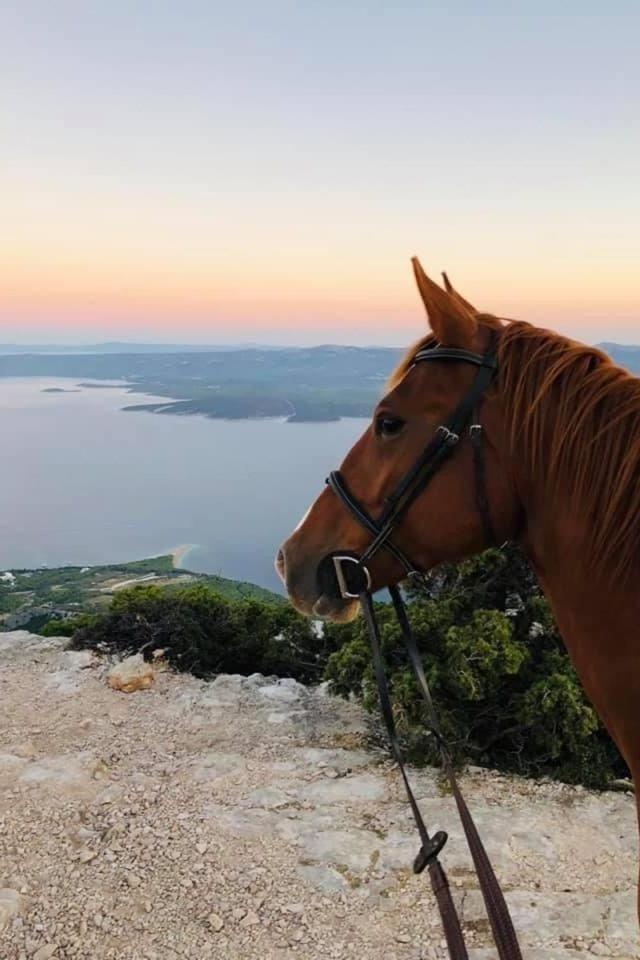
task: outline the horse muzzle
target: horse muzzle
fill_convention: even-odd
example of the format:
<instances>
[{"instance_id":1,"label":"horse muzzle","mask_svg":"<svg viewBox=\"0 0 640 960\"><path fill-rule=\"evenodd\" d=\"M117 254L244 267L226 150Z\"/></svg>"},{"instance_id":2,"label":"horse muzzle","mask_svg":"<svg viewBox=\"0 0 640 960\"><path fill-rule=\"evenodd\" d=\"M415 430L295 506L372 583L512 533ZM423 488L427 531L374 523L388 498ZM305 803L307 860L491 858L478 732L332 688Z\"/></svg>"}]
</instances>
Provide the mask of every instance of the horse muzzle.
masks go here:
<instances>
[{"instance_id":1,"label":"horse muzzle","mask_svg":"<svg viewBox=\"0 0 640 960\"><path fill-rule=\"evenodd\" d=\"M357 612L357 598L360 594L355 591L360 585L354 577L357 561L356 555L340 554L340 559L334 563L333 554L326 555L318 564L300 555L296 545L288 541L279 550L275 559L275 567L286 588L290 601L299 612L309 617L344 622L353 618ZM342 581L338 577L337 569L341 570Z\"/></svg>"}]
</instances>

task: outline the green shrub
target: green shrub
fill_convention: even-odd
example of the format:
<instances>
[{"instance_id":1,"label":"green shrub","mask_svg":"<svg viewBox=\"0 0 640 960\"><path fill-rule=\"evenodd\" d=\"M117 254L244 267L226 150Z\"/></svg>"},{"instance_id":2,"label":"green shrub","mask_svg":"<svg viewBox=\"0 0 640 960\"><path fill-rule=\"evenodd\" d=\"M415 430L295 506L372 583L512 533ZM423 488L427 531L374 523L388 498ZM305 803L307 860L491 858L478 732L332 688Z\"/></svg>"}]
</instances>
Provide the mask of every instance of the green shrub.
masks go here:
<instances>
[{"instance_id":1,"label":"green shrub","mask_svg":"<svg viewBox=\"0 0 640 960\"><path fill-rule=\"evenodd\" d=\"M411 620L446 738L450 742L455 759L534 776L546 774L571 782L601 787L613 777L627 775L626 766L586 698L556 629L553 618L523 555L511 546L504 552L493 550L457 566L444 566L430 577L425 596L413 591L409 598ZM413 760L438 762L434 742L424 733L425 711L391 606L378 604L382 644L399 724ZM325 673L339 695L357 694L369 709L377 709L378 702L365 626L360 619L348 625L327 627L329 645L337 648L330 656Z\"/></svg>"},{"instance_id":2,"label":"green shrub","mask_svg":"<svg viewBox=\"0 0 640 960\"><path fill-rule=\"evenodd\" d=\"M252 599L232 602L202 583L169 590L158 586L141 586L117 592L107 612L94 615L73 634L73 647L89 647L120 654L141 652L149 658L155 649L163 649L167 660L177 669L192 672L195 676L206 677L220 672L250 674L254 672L291 676L303 682L319 681L326 659L323 640L317 636L312 624L287 605Z\"/></svg>"},{"instance_id":3,"label":"green shrub","mask_svg":"<svg viewBox=\"0 0 640 960\"><path fill-rule=\"evenodd\" d=\"M58 617L50 619L38 628L37 632L42 636L55 637L72 637L79 630L86 625L91 622L91 618L85 614L81 614L76 616L64 619Z\"/></svg>"},{"instance_id":4,"label":"green shrub","mask_svg":"<svg viewBox=\"0 0 640 960\"><path fill-rule=\"evenodd\" d=\"M425 593L410 592L408 598L412 623L446 737L456 760L534 776L544 775L600 787L613 777L627 775L626 767L587 700L560 638L550 611L522 554L513 547L503 552L494 550L456 566L441 567L429 578ZM148 657L159 647L173 666L204 678L220 672L290 676L307 683L329 678L336 694L359 696L370 711L379 708L368 638L362 618L345 625L326 624L322 637L289 606L257 599L229 600L202 583L176 588L141 586L116 593L109 611L89 617L74 632L73 644L123 654L141 651ZM425 711L390 604L377 604L382 644L399 724L413 761L438 763L437 751L425 728Z\"/></svg>"}]
</instances>

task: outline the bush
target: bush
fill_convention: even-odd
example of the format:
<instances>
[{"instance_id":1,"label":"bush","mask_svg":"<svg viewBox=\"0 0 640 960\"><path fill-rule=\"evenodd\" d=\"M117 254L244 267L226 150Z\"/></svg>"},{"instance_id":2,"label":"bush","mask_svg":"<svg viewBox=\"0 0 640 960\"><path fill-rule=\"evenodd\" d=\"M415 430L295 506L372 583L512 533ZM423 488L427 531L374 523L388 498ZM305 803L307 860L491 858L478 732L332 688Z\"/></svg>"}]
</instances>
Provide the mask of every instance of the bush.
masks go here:
<instances>
[{"instance_id":1,"label":"bush","mask_svg":"<svg viewBox=\"0 0 640 960\"><path fill-rule=\"evenodd\" d=\"M73 635L73 646L77 648L97 648L106 652L122 654L141 652L148 658L156 648L163 649L167 660L177 669L190 672L199 677L207 677L220 672L250 674L254 672L291 676L303 682L320 681L326 660L323 640L317 636L312 624L287 605L256 600L230 601L206 585L196 584L169 590L154 586L136 587L116 593L108 612L92 616Z\"/></svg>"},{"instance_id":2,"label":"bush","mask_svg":"<svg viewBox=\"0 0 640 960\"><path fill-rule=\"evenodd\" d=\"M85 614L81 614L76 616L65 618L56 617L49 619L41 626L36 630L40 635L50 637L71 637L81 628L91 622L91 618Z\"/></svg>"},{"instance_id":3,"label":"bush","mask_svg":"<svg viewBox=\"0 0 640 960\"><path fill-rule=\"evenodd\" d=\"M629 772L587 700L558 634L549 608L522 553L511 547L504 552L493 550L457 566L444 566L430 576L425 593L409 592L410 616L446 738L456 759L527 775L551 775L559 779L598 787ZM149 658L155 648L165 649L167 660L175 667L205 678L220 672L290 676L307 683L329 678L336 694L359 696L370 711L379 708L368 637L361 617L347 625L328 625L319 637L312 624L287 605L252 599L237 601L224 598L209 586L197 584L169 589L153 586L137 587L117 593L108 612L86 618L73 635L73 645L122 654L142 651ZM425 731L425 712L391 604L377 604L382 644L399 724L413 762L438 763L437 749Z\"/></svg>"},{"instance_id":4,"label":"bush","mask_svg":"<svg viewBox=\"0 0 640 960\"><path fill-rule=\"evenodd\" d=\"M492 550L457 567L445 566L430 577L425 596L412 591L409 598L411 620L446 738L450 742L455 759L528 775L548 774L563 780L601 787L613 777L628 775L625 765L586 697L556 629L551 612L523 555L511 546L504 552ZM381 626L382 647L393 692L397 717L413 760L439 761L433 741L424 733L425 711L391 606L381 603L377 608ZM329 645L337 649L330 657L325 672L337 693L360 695L370 710L378 707L366 628L360 619L349 625L327 627Z\"/></svg>"}]
</instances>

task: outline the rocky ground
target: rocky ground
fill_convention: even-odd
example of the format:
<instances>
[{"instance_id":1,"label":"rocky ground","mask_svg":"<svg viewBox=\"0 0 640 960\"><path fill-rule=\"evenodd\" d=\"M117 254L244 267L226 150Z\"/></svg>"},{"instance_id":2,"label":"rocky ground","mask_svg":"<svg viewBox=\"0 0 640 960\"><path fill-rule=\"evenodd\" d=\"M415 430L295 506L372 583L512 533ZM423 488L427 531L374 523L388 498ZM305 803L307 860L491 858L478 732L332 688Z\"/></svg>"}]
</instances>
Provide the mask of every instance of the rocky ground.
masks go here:
<instances>
[{"instance_id":1,"label":"rocky ground","mask_svg":"<svg viewBox=\"0 0 640 960\"><path fill-rule=\"evenodd\" d=\"M370 743L368 721L358 708L291 681L223 676L210 684L160 670L149 690L126 694L108 687L109 664L88 653L65 652L60 642L18 633L0 635L0 959L5 960L108 960L176 960L180 958L363 958L367 960L413 960L446 956L438 916L427 880L410 874L416 843L396 769ZM633 797L615 793L601 795L556 784L541 784L474 770L462 782L511 905L526 960L585 960L589 957L640 958L636 912L637 834ZM462 912L474 960L496 957L452 801L434 770L416 771L414 779L428 823L451 832L443 859Z\"/></svg>"}]
</instances>

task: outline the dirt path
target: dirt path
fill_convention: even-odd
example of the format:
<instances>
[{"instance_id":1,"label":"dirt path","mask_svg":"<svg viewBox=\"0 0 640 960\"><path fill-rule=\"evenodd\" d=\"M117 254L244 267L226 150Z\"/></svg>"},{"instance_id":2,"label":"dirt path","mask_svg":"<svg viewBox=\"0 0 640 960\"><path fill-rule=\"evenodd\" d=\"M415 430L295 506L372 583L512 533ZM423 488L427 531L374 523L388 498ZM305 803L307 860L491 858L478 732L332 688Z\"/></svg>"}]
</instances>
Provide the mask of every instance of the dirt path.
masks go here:
<instances>
[{"instance_id":1,"label":"dirt path","mask_svg":"<svg viewBox=\"0 0 640 960\"><path fill-rule=\"evenodd\" d=\"M410 960L445 957L437 912L425 880L408 871L417 847L396 774L384 755L367 748L367 721L358 708L288 681L224 676L209 684L162 672L150 691L127 695L106 686L108 665L87 653L65 653L57 641L45 641L22 633L0 635L0 959L169 960L176 958L361 958L365 960ZM635 910L637 829L632 798L619 794L597 794L553 784L541 785L478 771L464 777L465 788L513 909L527 960L585 960L589 957L640 958ZM443 859L467 925L474 960L495 958L452 803L432 770L414 777L428 822L452 834Z\"/></svg>"}]
</instances>

